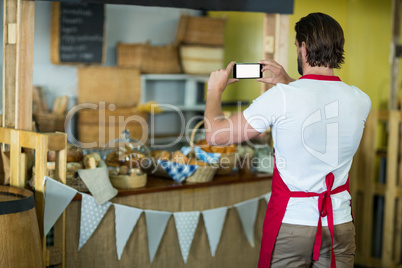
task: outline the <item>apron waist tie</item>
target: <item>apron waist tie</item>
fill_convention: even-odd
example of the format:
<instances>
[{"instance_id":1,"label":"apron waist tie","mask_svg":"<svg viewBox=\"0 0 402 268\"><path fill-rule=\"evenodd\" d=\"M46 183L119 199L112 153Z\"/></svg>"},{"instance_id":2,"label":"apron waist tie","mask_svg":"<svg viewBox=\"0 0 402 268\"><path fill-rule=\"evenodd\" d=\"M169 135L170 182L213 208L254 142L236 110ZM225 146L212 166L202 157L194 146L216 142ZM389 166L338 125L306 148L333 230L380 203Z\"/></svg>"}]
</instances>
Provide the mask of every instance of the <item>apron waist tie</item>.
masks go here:
<instances>
[{"instance_id":1,"label":"apron waist tie","mask_svg":"<svg viewBox=\"0 0 402 268\"><path fill-rule=\"evenodd\" d=\"M335 256L333 248L334 233L333 210L331 197L329 196L348 190L348 181L346 184L342 185L331 191L334 181L334 177L333 173L329 173L326 177L326 184L327 190L319 194L317 193L306 192L290 191L290 197L297 198L314 197L318 196L318 210L320 215L318 220L317 231L314 244L313 260L318 261L319 259L321 245L322 239L322 222L321 217L327 217L328 226L331 238L331 268L336 268Z\"/></svg>"}]
</instances>

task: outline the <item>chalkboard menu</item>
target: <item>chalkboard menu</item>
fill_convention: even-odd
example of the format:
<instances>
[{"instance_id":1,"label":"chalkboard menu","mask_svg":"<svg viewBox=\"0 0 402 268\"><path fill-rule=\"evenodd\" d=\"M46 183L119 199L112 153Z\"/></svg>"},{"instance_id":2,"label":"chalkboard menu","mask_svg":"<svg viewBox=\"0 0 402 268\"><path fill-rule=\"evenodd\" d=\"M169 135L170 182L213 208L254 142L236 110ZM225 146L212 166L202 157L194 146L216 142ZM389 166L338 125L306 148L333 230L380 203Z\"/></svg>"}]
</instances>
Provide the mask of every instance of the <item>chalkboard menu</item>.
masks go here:
<instances>
[{"instance_id":1,"label":"chalkboard menu","mask_svg":"<svg viewBox=\"0 0 402 268\"><path fill-rule=\"evenodd\" d=\"M99 64L103 62L104 48L103 50L104 30L104 5L100 4L75 3L61 2L53 2L52 7L51 46L51 61L56 64L71 63L76 63Z\"/></svg>"}]
</instances>

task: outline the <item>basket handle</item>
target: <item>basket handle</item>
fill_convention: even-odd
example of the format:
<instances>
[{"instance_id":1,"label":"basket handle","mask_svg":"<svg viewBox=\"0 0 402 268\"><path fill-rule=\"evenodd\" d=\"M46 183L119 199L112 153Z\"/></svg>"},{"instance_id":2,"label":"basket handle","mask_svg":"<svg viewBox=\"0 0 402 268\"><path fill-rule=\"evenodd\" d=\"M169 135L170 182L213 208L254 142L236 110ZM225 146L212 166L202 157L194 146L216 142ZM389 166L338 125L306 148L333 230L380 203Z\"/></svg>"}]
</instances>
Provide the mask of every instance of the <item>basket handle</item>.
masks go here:
<instances>
[{"instance_id":1,"label":"basket handle","mask_svg":"<svg viewBox=\"0 0 402 268\"><path fill-rule=\"evenodd\" d=\"M190 143L191 151L193 151L194 147L194 140L196 132L200 127L201 126L204 124L204 120L202 120L196 124L193 129L191 135L190 139Z\"/></svg>"}]
</instances>

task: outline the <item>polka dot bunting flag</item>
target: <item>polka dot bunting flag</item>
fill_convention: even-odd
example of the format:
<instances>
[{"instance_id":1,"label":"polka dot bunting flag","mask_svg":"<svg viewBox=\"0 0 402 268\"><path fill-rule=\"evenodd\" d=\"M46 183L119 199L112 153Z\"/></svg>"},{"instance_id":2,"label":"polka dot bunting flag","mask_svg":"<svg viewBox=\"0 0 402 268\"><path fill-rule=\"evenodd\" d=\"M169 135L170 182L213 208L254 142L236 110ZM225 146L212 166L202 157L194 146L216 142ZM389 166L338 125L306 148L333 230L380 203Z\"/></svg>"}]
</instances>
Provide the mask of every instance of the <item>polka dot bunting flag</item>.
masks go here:
<instances>
[{"instance_id":1,"label":"polka dot bunting flag","mask_svg":"<svg viewBox=\"0 0 402 268\"><path fill-rule=\"evenodd\" d=\"M99 206L95 201L95 199L91 196L86 194L82 194L81 214L80 231L79 245L78 250L80 250L86 243L98 226L100 222L103 218L111 204L111 202L107 202Z\"/></svg>"},{"instance_id":2,"label":"polka dot bunting flag","mask_svg":"<svg viewBox=\"0 0 402 268\"><path fill-rule=\"evenodd\" d=\"M200 213L199 211L193 211L191 212L179 212L173 213L176 225L176 229L178 234L179 243L183 259L186 264L187 260L191 246L194 236L196 228L197 227Z\"/></svg>"}]
</instances>

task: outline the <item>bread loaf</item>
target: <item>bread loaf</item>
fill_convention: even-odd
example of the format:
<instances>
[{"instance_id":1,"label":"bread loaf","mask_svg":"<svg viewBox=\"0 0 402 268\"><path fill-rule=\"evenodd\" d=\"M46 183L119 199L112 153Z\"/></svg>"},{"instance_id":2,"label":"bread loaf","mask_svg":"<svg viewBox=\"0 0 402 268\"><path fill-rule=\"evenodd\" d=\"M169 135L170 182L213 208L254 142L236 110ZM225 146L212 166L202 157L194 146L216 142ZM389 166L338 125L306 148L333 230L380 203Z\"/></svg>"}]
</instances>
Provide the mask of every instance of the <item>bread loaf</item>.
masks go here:
<instances>
[{"instance_id":1,"label":"bread loaf","mask_svg":"<svg viewBox=\"0 0 402 268\"><path fill-rule=\"evenodd\" d=\"M203 139L196 142L195 145L196 146L200 148L204 151L208 153L233 153L237 151L237 145L235 144L224 146L210 146L205 139Z\"/></svg>"},{"instance_id":2,"label":"bread loaf","mask_svg":"<svg viewBox=\"0 0 402 268\"><path fill-rule=\"evenodd\" d=\"M68 96L60 96L59 98L58 96L54 102L53 106L52 113L61 115L65 113L67 109L68 103Z\"/></svg>"},{"instance_id":3,"label":"bread loaf","mask_svg":"<svg viewBox=\"0 0 402 268\"><path fill-rule=\"evenodd\" d=\"M170 152L162 150L156 150L158 151L153 151L151 152L151 156L155 159L160 159L164 161L169 161L171 157L171 156Z\"/></svg>"},{"instance_id":4,"label":"bread loaf","mask_svg":"<svg viewBox=\"0 0 402 268\"><path fill-rule=\"evenodd\" d=\"M68 144L67 147L67 162L78 162L82 161L83 157L83 153L81 148L72 144Z\"/></svg>"},{"instance_id":5,"label":"bread loaf","mask_svg":"<svg viewBox=\"0 0 402 268\"><path fill-rule=\"evenodd\" d=\"M190 158L189 165L207 166L209 166L208 163L205 162L200 160L197 160L193 158L191 160Z\"/></svg>"},{"instance_id":6,"label":"bread loaf","mask_svg":"<svg viewBox=\"0 0 402 268\"><path fill-rule=\"evenodd\" d=\"M182 164L186 164L190 161L189 160L184 154L179 151L175 151L172 155L172 159L170 159L174 162Z\"/></svg>"},{"instance_id":7,"label":"bread loaf","mask_svg":"<svg viewBox=\"0 0 402 268\"><path fill-rule=\"evenodd\" d=\"M119 156L118 152L110 152L106 157L105 161L107 166L114 167L120 167Z\"/></svg>"},{"instance_id":8,"label":"bread loaf","mask_svg":"<svg viewBox=\"0 0 402 268\"><path fill-rule=\"evenodd\" d=\"M122 166L121 165L119 174L122 175L127 175L129 170L130 169L126 166Z\"/></svg>"},{"instance_id":9,"label":"bread loaf","mask_svg":"<svg viewBox=\"0 0 402 268\"><path fill-rule=\"evenodd\" d=\"M100 155L97 153L93 153L85 155L83 159L83 163L86 169L92 169L96 168L101 160Z\"/></svg>"},{"instance_id":10,"label":"bread loaf","mask_svg":"<svg viewBox=\"0 0 402 268\"><path fill-rule=\"evenodd\" d=\"M210 147L212 152L215 153L225 153L226 149L226 147L222 146L212 146Z\"/></svg>"},{"instance_id":11,"label":"bread loaf","mask_svg":"<svg viewBox=\"0 0 402 268\"><path fill-rule=\"evenodd\" d=\"M72 144L67 144L67 162L81 162L83 158L83 153L81 148ZM56 152L54 151L49 151L48 154L48 161L51 162L55 162L56 160Z\"/></svg>"}]
</instances>

